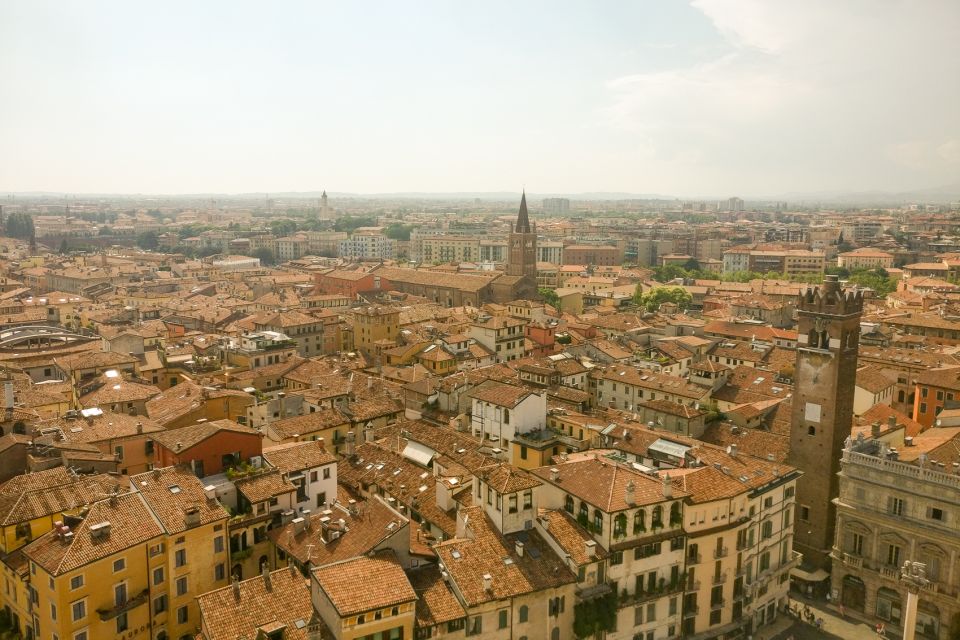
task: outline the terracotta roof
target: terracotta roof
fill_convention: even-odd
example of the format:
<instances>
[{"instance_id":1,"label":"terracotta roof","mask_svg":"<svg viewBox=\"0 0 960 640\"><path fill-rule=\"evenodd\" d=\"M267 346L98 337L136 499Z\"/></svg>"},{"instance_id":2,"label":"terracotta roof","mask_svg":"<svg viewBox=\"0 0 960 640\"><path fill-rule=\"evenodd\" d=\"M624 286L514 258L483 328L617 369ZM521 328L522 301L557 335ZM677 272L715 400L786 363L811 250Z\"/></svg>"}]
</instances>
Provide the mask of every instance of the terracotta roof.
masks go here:
<instances>
[{"instance_id":1,"label":"terracotta roof","mask_svg":"<svg viewBox=\"0 0 960 640\"><path fill-rule=\"evenodd\" d=\"M329 599L341 617L346 617L415 601L417 596L393 552L389 549L368 557L359 557L320 567L312 571L313 578ZM377 588L370 588L371 581L375 581Z\"/></svg>"},{"instance_id":2,"label":"terracotta roof","mask_svg":"<svg viewBox=\"0 0 960 640\"><path fill-rule=\"evenodd\" d=\"M348 425L352 420L337 408L324 407L316 411L298 416L271 421L268 428L281 439L293 438L340 426Z\"/></svg>"},{"instance_id":3,"label":"terracotta roof","mask_svg":"<svg viewBox=\"0 0 960 640\"><path fill-rule=\"evenodd\" d=\"M508 494L535 488L544 484L527 473L506 463L480 468L475 475L500 494Z\"/></svg>"},{"instance_id":4,"label":"terracotta roof","mask_svg":"<svg viewBox=\"0 0 960 640\"><path fill-rule=\"evenodd\" d=\"M896 384L896 379L888 377L879 365L868 365L858 369L856 373L856 386L875 394L890 388Z\"/></svg>"},{"instance_id":5,"label":"terracotta roof","mask_svg":"<svg viewBox=\"0 0 960 640\"><path fill-rule=\"evenodd\" d=\"M435 549L467 606L471 607L492 601L501 601L514 597L558 587L575 582L576 578L564 562L553 551L536 530L503 536L493 527L479 505L463 508L459 517L465 519L470 532L467 537L458 537L440 543ZM516 541L523 541L526 551L521 557L516 550ZM485 590L484 584L484 575L491 576L491 589Z\"/></svg>"},{"instance_id":6,"label":"terracotta roof","mask_svg":"<svg viewBox=\"0 0 960 640\"><path fill-rule=\"evenodd\" d=\"M56 531L51 531L24 548L24 554L54 576L64 574L95 561L100 560L163 535L163 530L151 513L141 494L131 493L94 503L83 521L73 532L72 538L68 541L61 539ZM105 522L110 522L109 532L99 537L93 535L89 527Z\"/></svg>"},{"instance_id":7,"label":"terracotta roof","mask_svg":"<svg viewBox=\"0 0 960 640\"><path fill-rule=\"evenodd\" d=\"M56 426L60 428L66 441L73 443L93 443L110 440L132 437L142 434L152 434L164 431L164 428L155 421L145 416L133 416L123 413L107 412L87 418L71 419L60 418L44 426Z\"/></svg>"},{"instance_id":8,"label":"terracotta roof","mask_svg":"<svg viewBox=\"0 0 960 640\"><path fill-rule=\"evenodd\" d=\"M228 432L260 436L260 432L252 428L227 419L212 421L207 421L184 427L162 431L151 436L156 442L173 452L179 452L188 449L221 432Z\"/></svg>"},{"instance_id":9,"label":"terracotta roof","mask_svg":"<svg viewBox=\"0 0 960 640\"><path fill-rule=\"evenodd\" d=\"M687 494L681 491L674 491L672 497L666 497L662 480L637 471L630 467L595 456L558 463L554 466L535 469L531 472L544 481L608 513L622 511L644 505L652 505L682 498ZM631 482L634 488L634 496L632 504L627 502L627 487ZM559 469L557 481L551 480L552 468Z\"/></svg>"},{"instance_id":10,"label":"terracotta roof","mask_svg":"<svg viewBox=\"0 0 960 640\"><path fill-rule=\"evenodd\" d=\"M141 494L152 512L168 534L176 534L193 527L226 519L230 516L218 501L207 499L201 481L185 467L167 467L132 476L130 480L132 488ZM199 513L198 524L187 525L185 513L189 510Z\"/></svg>"},{"instance_id":11,"label":"terracotta roof","mask_svg":"<svg viewBox=\"0 0 960 640\"><path fill-rule=\"evenodd\" d=\"M322 442L317 441L287 443L269 447L263 449L263 456L265 460L285 474L311 469L336 462L336 457L325 449Z\"/></svg>"},{"instance_id":12,"label":"terracotta roof","mask_svg":"<svg viewBox=\"0 0 960 640\"><path fill-rule=\"evenodd\" d=\"M310 593L306 580L292 566L288 569L282 569L266 574L270 578L260 575L227 587L220 588L197 596L202 622L203 640L235 640L239 638L258 638L258 630L265 627L284 628L283 640L308 640L307 626L313 614Z\"/></svg>"},{"instance_id":13,"label":"terracotta roof","mask_svg":"<svg viewBox=\"0 0 960 640\"><path fill-rule=\"evenodd\" d=\"M545 524L549 521L547 535L553 538L574 564L581 566L606 558L608 554L607 550L598 544L595 548L595 556L588 556L586 552L586 543L594 540L593 535L580 526L569 514L562 510L544 510L538 515L538 519Z\"/></svg>"},{"instance_id":14,"label":"terracotta roof","mask_svg":"<svg viewBox=\"0 0 960 640\"><path fill-rule=\"evenodd\" d=\"M477 387L467 395L474 399L509 408L514 408L530 395L535 395L530 390L525 387L488 380Z\"/></svg>"},{"instance_id":15,"label":"terracotta roof","mask_svg":"<svg viewBox=\"0 0 960 640\"><path fill-rule=\"evenodd\" d=\"M407 576L418 597L416 605L416 620L418 628L431 627L460 619L466 616L465 610L443 577L440 569L435 563L409 570Z\"/></svg>"},{"instance_id":16,"label":"terracotta roof","mask_svg":"<svg viewBox=\"0 0 960 640\"><path fill-rule=\"evenodd\" d=\"M275 469L242 478L236 479L234 483L238 491L252 504L265 501L277 496L294 492L298 489L288 480L284 479L280 471Z\"/></svg>"}]
</instances>

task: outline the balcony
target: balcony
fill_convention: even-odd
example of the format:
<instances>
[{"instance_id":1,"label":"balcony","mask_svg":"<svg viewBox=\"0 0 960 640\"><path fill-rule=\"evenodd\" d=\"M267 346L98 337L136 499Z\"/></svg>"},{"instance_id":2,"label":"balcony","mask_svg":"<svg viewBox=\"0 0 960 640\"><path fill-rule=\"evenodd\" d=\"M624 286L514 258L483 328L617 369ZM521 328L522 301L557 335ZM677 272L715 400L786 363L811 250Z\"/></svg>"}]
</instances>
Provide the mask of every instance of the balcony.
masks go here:
<instances>
[{"instance_id":1,"label":"balcony","mask_svg":"<svg viewBox=\"0 0 960 640\"><path fill-rule=\"evenodd\" d=\"M725 608L725 600L721 598L711 602L711 610L716 610Z\"/></svg>"},{"instance_id":2,"label":"balcony","mask_svg":"<svg viewBox=\"0 0 960 640\"><path fill-rule=\"evenodd\" d=\"M900 570L896 567L884 566L880 566L879 571L880 575L889 579L895 580L899 580L900 576Z\"/></svg>"},{"instance_id":3,"label":"balcony","mask_svg":"<svg viewBox=\"0 0 960 640\"><path fill-rule=\"evenodd\" d=\"M97 612L101 621L106 621L117 617L121 614L146 603L149 596L149 590L144 588L138 595L128 599L108 609L98 609Z\"/></svg>"},{"instance_id":4,"label":"balcony","mask_svg":"<svg viewBox=\"0 0 960 640\"><path fill-rule=\"evenodd\" d=\"M582 602L605 595L611 592L611 586L606 583L584 586L577 585L575 591L577 598Z\"/></svg>"},{"instance_id":5,"label":"balcony","mask_svg":"<svg viewBox=\"0 0 960 640\"><path fill-rule=\"evenodd\" d=\"M712 581L713 586L724 584L727 580L727 576L726 572L722 572L724 573L718 574L713 576Z\"/></svg>"},{"instance_id":6,"label":"balcony","mask_svg":"<svg viewBox=\"0 0 960 640\"><path fill-rule=\"evenodd\" d=\"M689 565L694 565L702 563L702 557L699 553L695 555L686 555L686 563Z\"/></svg>"},{"instance_id":7,"label":"balcony","mask_svg":"<svg viewBox=\"0 0 960 640\"><path fill-rule=\"evenodd\" d=\"M685 605L683 608L683 616L684 618L697 616L699 612L699 607L695 603L690 605Z\"/></svg>"},{"instance_id":8,"label":"balcony","mask_svg":"<svg viewBox=\"0 0 960 640\"><path fill-rule=\"evenodd\" d=\"M727 557L729 552L729 547L722 547L714 550L714 558L719 559Z\"/></svg>"},{"instance_id":9,"label":"balcony","mask_svg":"<svg viewBox=\"0 0 960 640\"><path fill-rule=\"evenodd\" d=\"M685 591L690 592L695 592L700 590L700 580L694 580L692 581L686 581Z\"/></svg>"},{"instance_id":10,"label":"balcony","mask_svg":"<svg viewBox=\"0 0 960 640\"><path fill-rule=\"evenodd\" d=\"M859 556L847 553L842 553L842 560L843 564L849 567L857 569L862 569L863 565L863 558Z\"/></svg>"}]
</instances>

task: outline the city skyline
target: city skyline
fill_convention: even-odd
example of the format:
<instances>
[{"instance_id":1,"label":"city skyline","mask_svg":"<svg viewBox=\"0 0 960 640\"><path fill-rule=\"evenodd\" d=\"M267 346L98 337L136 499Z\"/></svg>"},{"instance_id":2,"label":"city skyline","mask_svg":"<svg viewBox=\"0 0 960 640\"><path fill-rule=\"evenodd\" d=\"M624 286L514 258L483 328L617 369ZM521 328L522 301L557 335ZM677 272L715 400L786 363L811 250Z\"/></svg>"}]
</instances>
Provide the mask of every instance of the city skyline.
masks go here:
<instances>
[{"instance_id":1,"label":"city skyline","mask_svg":"<svg viewBox=\"0 0 960 640\"><path fill-rule=\"evenodd\" d=\"M730 0L698 0L694 2L610 6L602 14L576 5L485 5L482 10L425 3L411 7L291 6L281 11L250 5L179 6L164 16L127 4L13 3L0 8L0 68L12 89L0 106L0 135L9 151L0 161L0 192L183 194L316 191L329 186L351 193L500 192L525 184L545 194L608 192L699 197L769 197L797 193L925 190L955 184L960 170L960 120L952 107L960 96L960 65L949 37L960 21L960 7L950 2L875 5L861 2L794 5Z\"/></svg>"}]
</instances>

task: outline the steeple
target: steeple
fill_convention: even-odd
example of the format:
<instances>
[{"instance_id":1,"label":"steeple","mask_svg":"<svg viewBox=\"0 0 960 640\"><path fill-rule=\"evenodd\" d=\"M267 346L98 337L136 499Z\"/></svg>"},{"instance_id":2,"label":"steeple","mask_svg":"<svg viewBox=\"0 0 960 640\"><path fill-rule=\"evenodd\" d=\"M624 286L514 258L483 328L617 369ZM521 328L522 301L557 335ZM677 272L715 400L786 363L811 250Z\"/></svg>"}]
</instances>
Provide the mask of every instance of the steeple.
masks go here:
<instances>
[{"instance_id":1,"label":"steeple","mask_svg":"<svg viewBox=\"0 0 960 640\"><path fill-rule=\"evenodd\" d=\"M515 233L530 233L531 231L525 195L525 189L524 189L521 200L517 221L514 230Z\"/></svg>"}]
</instances>

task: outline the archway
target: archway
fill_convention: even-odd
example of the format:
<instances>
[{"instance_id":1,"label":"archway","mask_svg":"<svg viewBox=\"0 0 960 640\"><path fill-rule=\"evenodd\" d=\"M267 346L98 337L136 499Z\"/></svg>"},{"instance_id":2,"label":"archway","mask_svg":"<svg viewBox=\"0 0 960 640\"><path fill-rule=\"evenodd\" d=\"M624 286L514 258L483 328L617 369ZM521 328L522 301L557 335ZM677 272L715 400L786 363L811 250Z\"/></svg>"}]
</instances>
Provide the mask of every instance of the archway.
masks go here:
<instances>
[{"instance_id":1,"label":"archway","mask_svg":"<svg viewBox=\"0 0 960 640\"><path fill-rule=\"evenodd\" d=\"M883 587L877 590L876 616L899 627L902 619L902 603L900 594L891 589Z\"/></svg>"},{"instance_id":2,"label":"archway","mask_svg":"<svg viewBox=\"0 0 960 640\"><path fill-rule=\"evenodd\" d=\"M941 614L937 606L922 599L918 605L917 619L916 624L916 635L922 637L936 640L939 636Z\"/></svg>"},{"instance_id":3,"label":"archway","mask_svg":"<svg viewBox=\"0 0 960 640\"><path fill-rule=\"evenodd\" d=\"M865 600L865 584L859 577L851 575L845 575L842 581L842 587L841 600L844 607L853 610L860 612L864 612Z\"/></svg>"}]
</instances>

